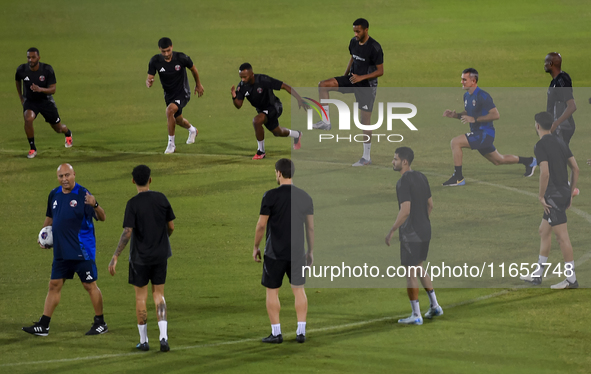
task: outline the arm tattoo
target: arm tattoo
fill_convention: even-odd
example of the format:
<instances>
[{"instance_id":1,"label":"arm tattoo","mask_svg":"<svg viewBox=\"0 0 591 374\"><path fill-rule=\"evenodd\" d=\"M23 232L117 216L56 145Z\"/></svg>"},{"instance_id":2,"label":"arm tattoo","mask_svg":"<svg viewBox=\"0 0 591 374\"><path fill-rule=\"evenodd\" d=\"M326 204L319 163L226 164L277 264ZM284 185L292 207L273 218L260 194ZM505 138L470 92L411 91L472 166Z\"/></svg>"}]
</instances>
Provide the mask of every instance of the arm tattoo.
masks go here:
<instances>
[{"instance_id":1,"label":"arm tattoo","mask_svg":"<svg viewBox=\"0 0 591 374\"><path fill-rule=\"evenodd\" d=\"M157 304L157 315L158 321L167 321L167 309L166 304L164 299L163 297L162 302L161 302Z\"/></svg>"},{"instance_id":2,"label":"arm tattoo","mask_svg":"<svg viewBox=\"0 0 591 374\"><path fill-rule=\"evenodd\" d=\"M132 229L126 227L121 235L119 243L117 248L114 254L114 256L118 257L121 253L128 243L131 237Z\"/></svg>"},{"instance_id":3,"label":"arm tattoo","mask_svg":"<svg viewBox=\"0 0 591 374\"><path fill-rule=\"evenodd\" d=\"M142 311L138 311L138 316L141 323L139 324L141 325L145 325L147 322L147 311L145 310L140 310Z\"/></svg>"}]
</instances>

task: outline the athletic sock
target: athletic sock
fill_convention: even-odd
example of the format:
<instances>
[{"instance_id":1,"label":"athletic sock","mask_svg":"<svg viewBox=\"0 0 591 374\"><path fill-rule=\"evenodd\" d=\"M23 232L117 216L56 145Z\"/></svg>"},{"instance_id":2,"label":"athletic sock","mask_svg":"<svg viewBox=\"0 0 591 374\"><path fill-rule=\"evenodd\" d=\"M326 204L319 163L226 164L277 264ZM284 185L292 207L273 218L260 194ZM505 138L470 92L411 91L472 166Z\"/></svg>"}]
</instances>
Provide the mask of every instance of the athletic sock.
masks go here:
<instances>
[{"instance_id":1,"label":"athletic sock","mask_svg":"<svg viewBox=\"0 0 591 374\"><path fill-rule=\"evenodd\" d=\"M68 129L69 130L65 133L65 137L71 137L72 135L71 131Z\"/></svg>"},{"instance_id":2,"label":"athletic sock","mask_svg":"<svg viewBox=\"0 0 591 374\"><path fill-rule=\"evenodd\" d=\"M539 268L531 274L533 275L531 276L540 277L543 275L544 266L543 263L547 263L548 259L548 257L543 256L539 255L539 259L538 262Z\"/></svg>"},{"instance_id":3,"label":"athletic sock","mask_svg":"<svg viewBox=\"0 0 591 374\"><path fill-rule=\"evenodd\" d=\"M170 136L170 134L168 137L169 145L170 143L174 145L175 143L175 135Z\"/></svg>"},{"instance_id":4,"label":"athletic sock","mask_svg":"<svg viewBox=\"0 0 591 374\"><path fill-rule=\"evenodd\" d=\"M288 136L293 138L296 139L300 136L300 133L297 131L291 130L287 130L289 131L289 135Z\"/></svg>"},{"instance_id":5,"label":"athletic sock","mask_svg":"<svg viewBox=\"0 0 591 374\"><path fill-rule=\"evenodd\" d=\"M297 329L296 334L299 335L305 335L306 326L306 322L297 322Z\"/></svg>"},{"instance_id":6,"label":"athletic sock","mask_svg":"<svg viewBox=\"0 0 591 374\"><path fill-rule=\"evenodd\" d=\"M454 174L457 178L458 179L463 179L462 168L462 166L455 166L455 170Z\"/></svg>"},{"instance_id":7,"label":"athletic sock","mask_svg":"<svg viewBox=\"0 0 591 374\"><path fill-rule=\"evenodd\" d=\"M271 325L272 329L272 335L274 336L281 335L281 329L280 324L273 324Z\"/></svg>"},{"instance_id":8,"label":"athletic sock","mask_svg":"<svg viewBox=\"0 0 591 374\"><path fill-rule=\"evenodd\" d=\"M419 300L410 300L410 302L412 310L412 314L415 316L420 316L421 314L419 304Z\"/></svg>"},{"instance_id":9,"label":"athletic sock","mask_svg":"<svg viewBox=\"0 0 591 374\"><path fill-rule=\"evenodd\" d=\"M528 166L532 164L533 162L533 157L522 157L518 156L519 160L518 163L522 164L526 166Z\"/></svg>"},{"instance_id":10,"label":"athletic sock","mask_svg":"<svg viewBox=\"0 0 591 374\"><path fill-rule=\"evenodd\" d=\"M566 264L570 264L571 265L570 270L572 271L572 275L571 276L567 276L567 280L571 283L573 283L576 281L575 268L574 261L568 261L570 262L565 262L565 266Z\"/></svg>"},{"instance_id":11,"label":"athletic sock","mask_svg":"<svg viewBox=\"0 0 591 374\"><path fill-rule=\"evenodd\" d=\"M28 140L30 147L31 150L35 150L36 152L36 145L35 147L34 137L30 137L32 138L28 138Z\"/></svg>"},{"instance_id":12,"label":"athletic sock","mask_svg":"<svg viewBox=\"0 0 591 374\"><path fill-rule=\"evenodd\" d=\"M95 315L94 319L94 323L97 324L105 324L104 319L104 315L102 314L103 315L98 316L100 315Z\"/></svg>"},{"instance_id":13,"label":"athletic sock","mask_svg":"<svg viewBox=\"0 0 591 374\"><path fill-rule=\"evenodd\" d=\"M258 150L262 152L263 153L265 153L264 142L264 140L260 141L257 140L258 146Z\"/></svg>"},{"instance_id":14,"label":"athletic sock","mask_svg":"<svg viewBox=\"0 0 591 374\"><path fill-rule=\"evenodd\" d=\"M167 321L160 321L159 320L158 325L160 332L159 340L165 339L166 341L168 340L167 329Z\"/></svg>"},{"instance_id":15,"label":"athletic sock","mask_svg":"<svg viewBox=\"0 0 591 374\"><path fill-rule=\"evenodd\" d=\"M190 129L189 127L188 131L193 132L197 131L196 130L196 129L191 123L190 125Z\"/></svg>"},{"instance_id":16,"label":"athletic sock","mask_svg":"<svg viewBox=\"0 0 591 374\"><path fill-rule=\"evenodd\" d=\"M45 328L49 328L49 324L52 318L47 316L43 314L38 323L45 327Z\"/></svg>"},{"instance_id":17,"label":"athletic sock","mask_svg":"<svg viewBox=\"0 0 591 374\"><path fill-rule=\"evenodd\" d=\"M364 151L363 150L363 155L362 157L366 160L370 160L371 158L370 154L371 150L371 143L363 143L363 147Z\"/></svg>"},{"instance_id":18,"label":"athletic sock","mask_svg":"<svg viewBox=\"0 0 591 374\"><path fill-rule=\"evenodd\" d=\"M324 122L328 124L330 124L329 110L329 106L327 105L323 105L322 107L326 113L326 118L323 119Z\"/></svg>"},{"instance_id":19,"label":"athletic sock","mask_svg":"<svg viewBox=\"0 0 591 374\"><path fill-rule=\"evenodd\" d=\"M138 324L138 329L140 336L140 344L146 343L148 342L147 329L147 324L141 325Z\"/></svg>"},{"instance_id":20,"label":"athletic sock","mask_svg":"<svg viewBox=\"0 0 591 374\"><path fill-rule=\"evenodd\" d=\"M430 302L430 307L432 308L436 308L439 306L434 289L427 291L427 292Z\"/></svg>"}]
</instances>

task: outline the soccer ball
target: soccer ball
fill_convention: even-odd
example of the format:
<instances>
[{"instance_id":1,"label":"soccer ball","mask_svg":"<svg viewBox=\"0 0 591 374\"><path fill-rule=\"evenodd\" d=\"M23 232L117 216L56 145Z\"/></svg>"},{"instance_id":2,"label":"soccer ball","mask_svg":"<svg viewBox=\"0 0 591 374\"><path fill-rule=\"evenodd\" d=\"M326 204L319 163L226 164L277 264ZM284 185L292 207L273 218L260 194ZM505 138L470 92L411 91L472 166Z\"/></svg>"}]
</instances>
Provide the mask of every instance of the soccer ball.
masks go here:
<instances>
[{"instance_id":1,"label":"soccer ball","mask_svg":"<svg viewBox=\"0 0 591 374\"><path fill-rule=\"evenodd\" d=\"M43 227L39 233L38 238L39 243L47 248L51 248L53 245L53 243L52 226L45 226L47 227Z\"/></svg>"}]
</instances>

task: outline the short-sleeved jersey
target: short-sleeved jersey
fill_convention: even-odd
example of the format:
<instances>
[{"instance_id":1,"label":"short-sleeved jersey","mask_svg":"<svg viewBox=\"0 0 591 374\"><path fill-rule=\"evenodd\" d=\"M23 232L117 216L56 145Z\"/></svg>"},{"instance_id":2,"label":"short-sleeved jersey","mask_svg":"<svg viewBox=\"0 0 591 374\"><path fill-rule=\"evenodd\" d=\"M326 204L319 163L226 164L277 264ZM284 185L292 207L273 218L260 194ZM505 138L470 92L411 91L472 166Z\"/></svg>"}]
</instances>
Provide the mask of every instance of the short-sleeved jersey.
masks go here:
<instances>
[{"instance_id":1,"label":"short-sleeved jersey","mask_svg":"<svg viewBox=\"0 0 591 374\"><path fill-rule=\"evenodd\" d=\"M40 92L33 92L30 85L35 84L42 88L47 88L56 83L56 79L54 71L51 65L39 62L38 70L33 72L28 64L22 64L16 69L15 80L18 82L22 81L23 87L23 95L26 100L38 102L43 101L53 101L53 96Z\"/></svg>"},{"instance_id":2,"label":"short-sleeved jersey","mask_svg":"<svg viewBox=\"0 0 591 374\"><path fill-rule=\"evenodd\" d=\"M371 36L362 46L355 37L351 39L349 46L349 52L353 59L353 61L350 72L351 74L364 75L369 74L377 70L377 65L383 64L383 51L381 45L374 39ZM378 83L377 78L368 81L371 87L377 87Z\"/></svg>"},{"instance_id":3,"label":"short-sleeved jersey","mask_svg":"<svg viewBox=\"0 0 591 374\"><path fill-rule=\"evenodd\" d=\"M269 216L267 224L265 249L264 252L265 256L273 259L290 261L294 260L298 260L305 256L305 231L304 226L307 216L314 214L313 202L311 197L303 190L293 185L286 184L266 192L263 197L261 205L260 214Z\"/></svg>"},{"instance_id":4,"label":"short-sleeved jersey","mask_svg":"<svg viewBox=\"0 0 591 374\"><path fill-rule=\"evenodd\" d=\"M61 186L54 189L50 192L48 199L46 216L53 219L52 225L54 256L55 260L95 260L96 252L96 242L93 219L97 219L94 209L91 205L85 204L85 197L88 190L76 183L71 192L64 194Z\"/></svg>"},{"instance_id":5,"label":"short-sleeved jersey","mask_svg":"<svg viewBox=\"0 0 591 374\"><path fill-rule=\"evenodd\" d=\"M181 52L173 52L171 61L167 63L161 53L152 57L149 63L148 70L148 75L156 75L157 72L164 91L165 98L184 97L189 100L191 95L191 91L187 75L186 70L192 68L194 64L190 57Z\"/></svg>"},{"instance_id":6,"label":"short-sleeved jersey","mask_svg":"<svg viewBox=\"0 0 591 374\"><path fill-rule=\"evenodd\" d=\"M152 265L164 262L172 255L168 234L168 222L173 221L175 216L171 206L164 194L154 191L147 191L139 193L128 201L125 212L123 227L133 228L130 246L130 252L129 261L135 264L142 265Z\"/></svg>"},{"instance_id":7,"label":"short-sleeved jersey","mask_svg":"<svg viewBox=\"0 0 591 374\"><path fill-rule=\"evenodd\" d=\"M568 101L574 98L573 95L572 81L569 75L565 72L561 71L551 82L547 92L547 111L553 114L555 120L559 118L563 114L566 109ZM574 129L575 123L572 115L559 125L560 126Z\"/></svg>"},{"instance_id":8,"label":"short-sleeved jersey","mask_svg":"<svg viewBox=\"0 0 591 374\"><path fill-rule=\"evenodd\" d=\"M534 152L538 163L547 162L549 170L549 179L546 194L556 191L570 191L570 187L568 183L568 171L567 169L568 159L573 156L571 151L568 146L560 137L549 134L542 137L536 144L534 148Z\"/></svg>"},{"instance_id":9,"label":"short-sleeved jersey","mask_svg":"<svg viewBox=\"0 0 591 374\"><path fill-rule=\"evenodd\" d=\"M236 98L239 100L247 99L253 107L255 107L259 112L269 107L274 106L279 99L275 96L273 90L280 90L282 86L283 82L263 74L254 74L254 83L252 84L241 81L238 85L236 91Z\"/></svg>"},{"instance_id":10,"label":"short-sleeved jersey","mask_svg":"<svg viewBox=\"0 0 591 374\"><path fill-rule=\"evenodd\" d=\"M477 87L471 95L469 91L465 92L463 97L464 101L464 108L467 113L467 115L475 118L487 115L491 109L496 107L491 96L485 91ZM488 122L482 122L470 123L470 131L473 132L481 130L488 135L494 137L495 135L495 131L492 120Z\"/></svg>"},{"instance_id":11,"label":"short-sleeved jersey","mask_svg":"<svg viewBox=\"0 0 591 374\"><path fill-rule=\"evenodd\" d=\"M425 175L418 171L410 170L403 174L396 184L396 189L399 208L403 202L410 201L411 205L411 209L410 214L405 222L399 228L399 240L402 242L423 242L430 241L431 237L431 226L428 211L428 200L431 196L430 186Z\"/></svg>"}]
</instances>

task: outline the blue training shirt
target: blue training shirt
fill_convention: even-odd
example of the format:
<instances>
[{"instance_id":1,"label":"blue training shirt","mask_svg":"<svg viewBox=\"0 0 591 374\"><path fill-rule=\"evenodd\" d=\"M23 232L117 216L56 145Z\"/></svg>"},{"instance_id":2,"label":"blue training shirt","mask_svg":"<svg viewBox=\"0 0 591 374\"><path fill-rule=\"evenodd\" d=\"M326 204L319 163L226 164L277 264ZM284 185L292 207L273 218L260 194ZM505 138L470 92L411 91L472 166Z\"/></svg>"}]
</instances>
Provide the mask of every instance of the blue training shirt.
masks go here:
<instances>
[{"instance_id":1,"label":"blue training shirt","mask_svg":"<svg viewBox=\"0 0 591 374\"><path fill-rule=\"evenodd\" d=\"M96 241L93 220L97 218L93 207L89 205L85 204L85 197L88 190L76 183L72 191L67 194L63 194L61 186L52 190L49 195L46 216L53 219L52 227L54 246L54 259L59 260L95 260L96 250Z\"/></svg>"},{"instance_id":2,"label":"blue training shirt","mask_svg":"<svg viewBox=\"0 0 591 374\"><path fill-rule=\"evenodd\" d=\"M490 95L486 92L477 87L471 96L469 92L465 92L463 99L464 99L464 107L467 115L475 118L478 117L487 115L491 109L496 107ZM473 132L481 130L486 134L493 137L495 136L495 130L492 121L488 122L484 122L470 123L470 131Z\"/></svg>"}]
</instances>

